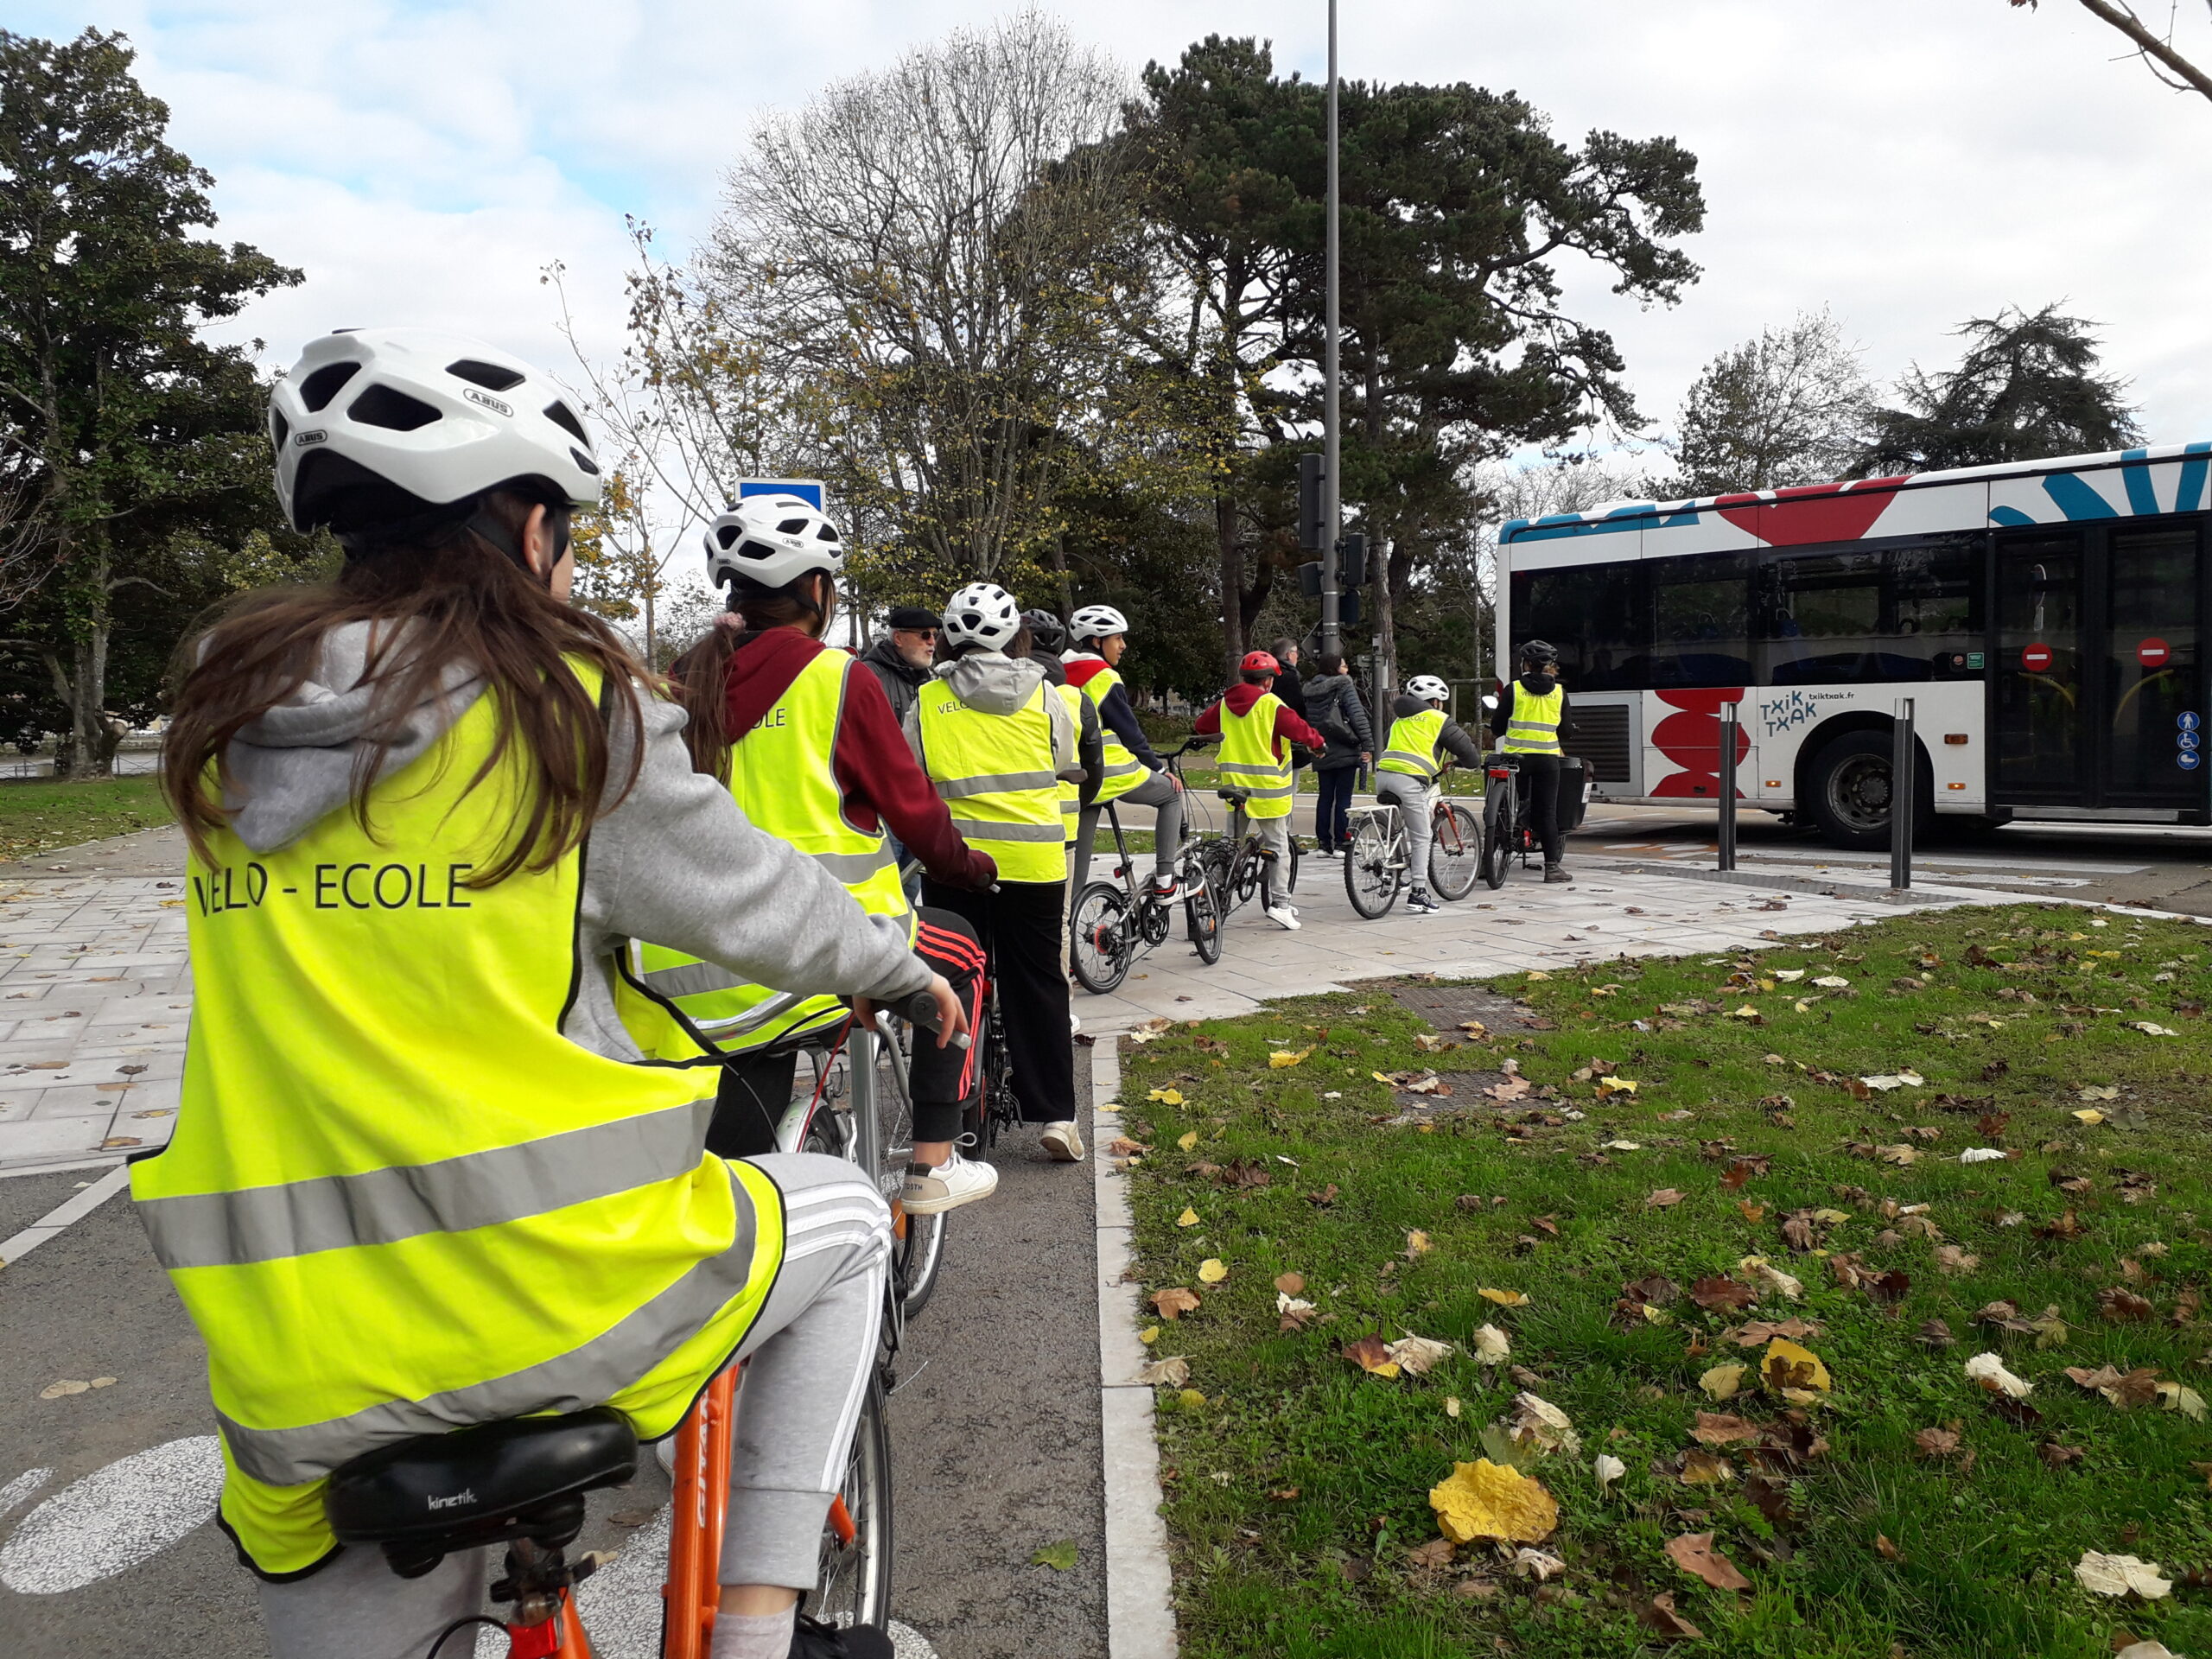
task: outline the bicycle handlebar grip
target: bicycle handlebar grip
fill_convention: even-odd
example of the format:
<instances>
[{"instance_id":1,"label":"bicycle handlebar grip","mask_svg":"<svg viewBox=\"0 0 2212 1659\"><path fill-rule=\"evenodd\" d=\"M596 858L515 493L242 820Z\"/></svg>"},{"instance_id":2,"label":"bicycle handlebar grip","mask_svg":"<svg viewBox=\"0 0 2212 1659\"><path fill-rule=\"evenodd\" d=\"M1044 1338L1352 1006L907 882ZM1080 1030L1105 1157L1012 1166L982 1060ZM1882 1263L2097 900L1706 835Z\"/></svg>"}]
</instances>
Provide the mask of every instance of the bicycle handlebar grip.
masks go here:
<instances>
[{"instance_id":1,"label":"bicycle handlebar grip","mask_svg":"<svg viewBox=\"0 0 2212 1659\"><path fill-rule=\"evenodd\" d=\"M935 1031L939 1024L935 1000L927 990L913 994L893 1009L897 1015L920 1028Z\"/></svg>"}]
</instances>

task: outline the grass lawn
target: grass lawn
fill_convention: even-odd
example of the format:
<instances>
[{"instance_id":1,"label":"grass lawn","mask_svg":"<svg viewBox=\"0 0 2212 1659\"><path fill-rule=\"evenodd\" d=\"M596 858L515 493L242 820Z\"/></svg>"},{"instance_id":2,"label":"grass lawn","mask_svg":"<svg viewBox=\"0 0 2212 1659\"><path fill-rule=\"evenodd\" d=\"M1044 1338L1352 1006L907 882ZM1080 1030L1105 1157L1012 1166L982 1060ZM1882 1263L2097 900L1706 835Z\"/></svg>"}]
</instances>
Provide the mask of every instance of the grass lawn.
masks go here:
<instances>
[{"instance_id":1,"label":"grass lawn","mask_svg":"<svg viewBox=\"0 0 2212 1659\"><path fill-rule=\"evenodd\" d=\"M18 859L171 822L171 815L161 796L156 779L149 775L89 782L22 782L0 786L0 859Z\"/></svg>"},{"instance_id":2,"label":"grass lawn","mask_svg":"<svg viewBox=\"0 0 2212 1659\"><path fill-rule=\"evenodd\" d=\"M1446 1048L1383 989L1287 1003L1270 1014L1171 1029L1125 1053L1125 1134L1144 1147L1131 1179L1144 1294L1189 1289L1201 1302L1173 1321L1148 1316L1179 1616L1191 1656L1620 1656L1680 1642L1700 1652L1808 1659L2108 1656L2133 1637L2212 1659L2212 1546L2210 1324L2199 1306L2212 1271L2210 1137L2212 931L2051 906L1920 915L1744 955L1611 963L1496 982L1535 1011ZM1476 1476L1557 1508L1465 1523L1521 1533L1514 1546L1443 1539L1430 1491L1485 1459L1510 1472ZM2075 1576L2088 1551L2159 1562L2176 1588L2155 1600L2092 1595ZM1410 1335L1452 1345L1421 1376L1362 1343ZM1967 1363L1985 1354L2033 1391L2018 1399L1969 1379ZM1374 1073L1441 1071L1450 1096L1401 1093ZM1510 1353L1477 1355L1485 1325Z\"/></svg>"}]
</instances>

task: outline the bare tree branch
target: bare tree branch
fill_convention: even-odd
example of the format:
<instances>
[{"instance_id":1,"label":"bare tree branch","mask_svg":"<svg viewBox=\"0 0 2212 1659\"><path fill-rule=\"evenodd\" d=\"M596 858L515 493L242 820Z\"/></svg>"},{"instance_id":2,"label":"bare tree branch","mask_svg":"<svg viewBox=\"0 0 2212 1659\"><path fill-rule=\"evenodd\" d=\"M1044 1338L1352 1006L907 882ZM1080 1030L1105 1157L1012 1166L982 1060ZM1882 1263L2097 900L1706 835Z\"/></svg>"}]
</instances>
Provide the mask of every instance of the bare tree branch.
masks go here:
<instances>
[{"instance_id":1,"label":"bare tree branch","mask_svg":"<svg viewBox=\"0 0 2212 1659\"><path fill-rule=\"evenodd\" d=\"M2162 82L2177 91L2193 92L2212 100L2212 73L2198 67L2145 22L2127 4L2112 0L2078 0L2083 9L2126 36L2137 48L2137 54ZM2012 6L2035 9L2038 0L2009 0Z\"/></svg>"}]
</instances>

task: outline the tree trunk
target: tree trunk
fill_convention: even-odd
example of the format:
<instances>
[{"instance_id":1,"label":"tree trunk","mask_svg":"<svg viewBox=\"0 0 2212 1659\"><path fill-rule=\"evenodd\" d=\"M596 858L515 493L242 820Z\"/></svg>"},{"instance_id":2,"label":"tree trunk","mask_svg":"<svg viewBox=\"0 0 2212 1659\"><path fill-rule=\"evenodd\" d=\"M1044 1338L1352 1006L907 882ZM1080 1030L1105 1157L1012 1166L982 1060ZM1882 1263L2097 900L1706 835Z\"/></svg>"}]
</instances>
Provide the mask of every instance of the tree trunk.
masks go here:
<instances>
[{"instance_id":1,"label":"tree trunk","mask_svg":"<svg viewBox=\"0 0 2212 1659\"><path fill-rule=\"evenodd\" d=\"M1074 609L1071 582L1065 553L1063 537L1056 532L1052 543L1052 565L1056 575L1059 602L1058 611L1063 625L1071 620Z\"/></svg>"},{"instance_id":2,"label":"tree trunk","mask_svg":"<svg viewBox=\"0 0 2212 1659\"><path fill-rule=\"evenodd\" d=\"M91 604L67 664L56 652L45 654L58 696L69 711L72 727L66 739L66 754L57 752L57 775L79 779L111 776L112 758L123 736L122 723L109 720L105 710L105 680L112 620L110 557L105 547L86 556L86 588Z\"/></svg>"},{"instance_id":3,"label":"tree trunk","mask_svg":"<svg viewBox=\"0 0 2212 1659\"><path fill-rule=\"evenodd\" d=\"M1226 494L1217 494L1215 499L1225 664L1232 673L1246 652L1243 602L1243 561L1238 535L1235 503Z\"/></svg>"}]
</instances>

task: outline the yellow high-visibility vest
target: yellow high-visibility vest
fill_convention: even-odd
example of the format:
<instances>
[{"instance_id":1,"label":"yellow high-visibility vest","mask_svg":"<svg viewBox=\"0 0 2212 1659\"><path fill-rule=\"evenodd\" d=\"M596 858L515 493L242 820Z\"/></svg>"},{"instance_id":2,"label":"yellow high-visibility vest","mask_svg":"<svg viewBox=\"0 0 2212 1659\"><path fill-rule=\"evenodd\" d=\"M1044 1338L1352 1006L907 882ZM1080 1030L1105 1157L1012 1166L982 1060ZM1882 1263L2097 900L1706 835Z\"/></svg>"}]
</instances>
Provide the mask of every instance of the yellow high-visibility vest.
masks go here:
<instances>
[{"instance_id":1,"label":"yellow high-visibility vest","mask_svg":"<svg viewBox=\"0 0 2212 1659\"><path fill-rule=\"evenodd\" d=\"M1064 844L1072 846L1078 838L1081 810L1081 784L1064 779L1059 784L1059 809L1062 815ZM1066 708L1074 729L1080 734L1084 693L1073 684L1063 683L1052 687Z\"/></svg>"},{"instance_id":2,"label":"yellow high-visibility vest","mask_svg":"<svg viewBox=\"0 0 2212 1659\"><path fill-rule=\"evenodd\" d=\"M1565 691L1555 683L1548 692L1540 696L1530 694L1518 678L1510 684L1511 702L1508 729L1501 748L1507 753L1562 755L1559 733L1563 716Z\"/></svg>"},{"instance_id":3,"label":"yellow high-visibility vest","mask_svg":"<svg viewBox=\"0 0 2212 1659\"><path fill-rule=\"evenodd\" d=\"M1104 777L1093 803L1102 807L1142 785L1148 774L1147 770L1103 719L1103 700L1112 689L1125 683L1111 665L1103 667L1083 685L1080 691L1099 709L1102 732Z\"/></svg>"},{"instance_id":4,"label":"yellow high-visibility vest","mask_svg":"<svg viewBox=\"0 0 2212 1659\"><path fill-rule=\"evenodd\" d=\"M575 959L582 849L485 889L467 886L527 817L530 781L518 746L472 789L497 734L497 694L486 693L423 756L371 791L367 827L340 807L284 849L257 854L225 830L189 864L186 909L196 999L175 1135L167 1149L133 1166L132 1193L156 1255L203 1338L226 1466L220 1517L253 1563L270 1574L311 1568L336 1548L322 1509L323 1477L344 1461L395 1440L517 1416L612 1404L647 1438L666 1433L743 1338L776 1275L784 1247L781 1198L759 1171L703 1154L714 1092L712 1073L624 1063L582 1049L559 1030L585 963Z\"/></svg>"},{"instance_id":5,"label":"yellow high-visibility vest","mask_svg":"<svg viewBox=\"0 0 2212 1659\"><path fill-rule=\"evenodd\" d=\"M1065 841L1050 715L1045 699L1053 688L1041 680L1022 709L1007 716L981 711L963 703L947 682L939 677L921 688L917 706L925 768L963 839L993 856L1002 880L1022 883L1058 882L1065 879Z\"/></svg>"},{"instance_id":6,"label":"yellow high-visibility vest","mask_svg":"<svg viewBox=\"0 0 2212 1659\"><path fill-rule=\"evenodd\" d=\"M1293 772L1287 750L1278 758L1274 743L1274 714L1284 704L1269 690L1255 702L1245 715L1234 715L1224 701L1221 709L1221 741L1217 770L1224 785L1249 791L1243 810L1250 819L1287 817L1292 810Z\"/></svg>"},{"instance_id":7,"label":"yellow high-visibility vest","mask_svg":"<svg viewBox=\"0 0 2212 1659\"><path fill-rule=\"evenodd\" d=\"M1415 777L1425 782L1433 780L1440 772L1435 749L1446 717L1440 709L1425 709L1416 714L1395 720L1389 732L1385 752L1376 763L1378 771L1392 772Z\"/></svg>"},{"instance_id":8,"label":"yellow high-visibility vest","mask_svg":"<svg viewBox=\"0 0 2212 1659\"><path fill-rule=\"evenodd\" d=\"M845 818L842 791L834 775L833 759L852 659L842 652L825 649L812 658L751 730L736 736L730 756L730 788L737 803L755 826L812 857L842 884L868 913L904 918L911 943L916 925L899 876L897 860L882 830L861 830ZM649 999L666 998L722 1052L745 1052L796 1031L842 1019L847 1010L835 997L813 997L753 1029L734 1033L729 1029L775 993L717 966L657 944L636 941L630 950L627 976L648 995L617 998L626 1027L644 1052L661 1059L688 1059L701 1053L698 1045Z\"/></svg>"}]
</instances>

